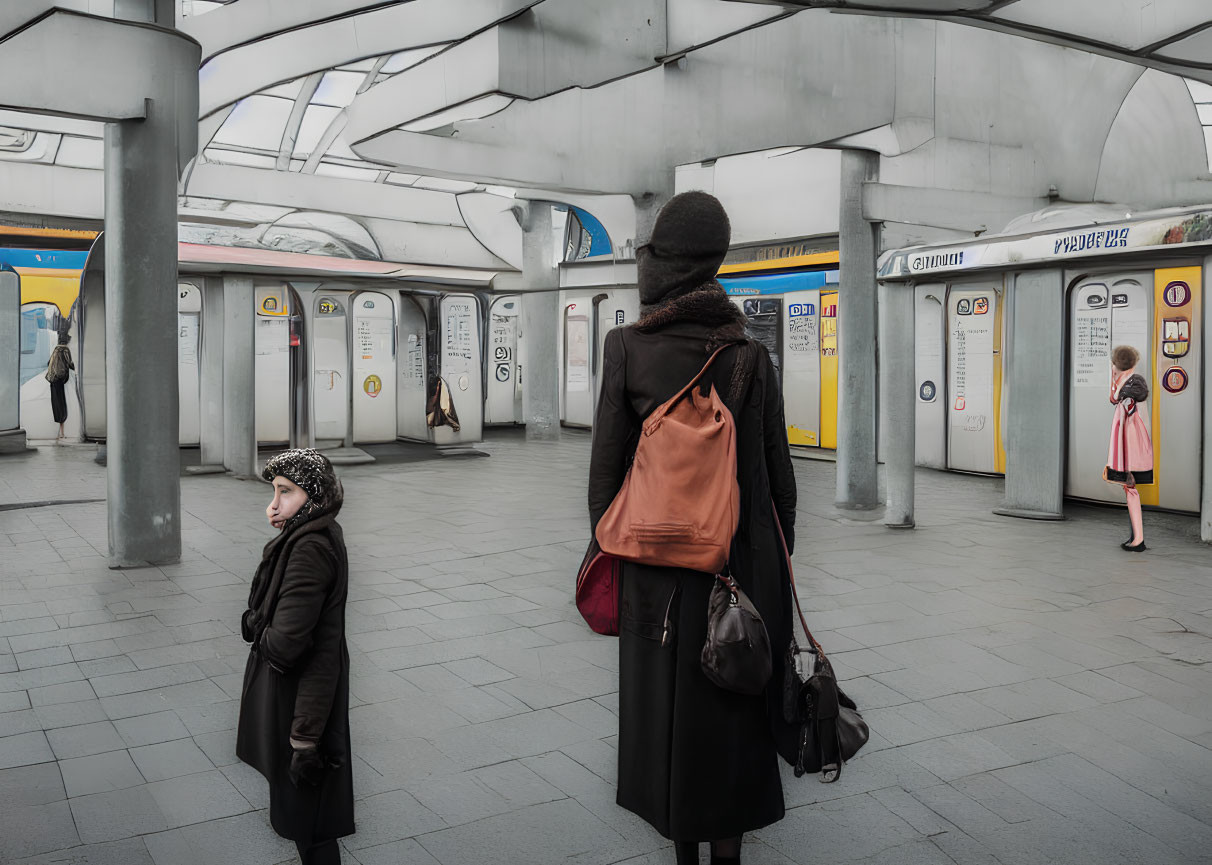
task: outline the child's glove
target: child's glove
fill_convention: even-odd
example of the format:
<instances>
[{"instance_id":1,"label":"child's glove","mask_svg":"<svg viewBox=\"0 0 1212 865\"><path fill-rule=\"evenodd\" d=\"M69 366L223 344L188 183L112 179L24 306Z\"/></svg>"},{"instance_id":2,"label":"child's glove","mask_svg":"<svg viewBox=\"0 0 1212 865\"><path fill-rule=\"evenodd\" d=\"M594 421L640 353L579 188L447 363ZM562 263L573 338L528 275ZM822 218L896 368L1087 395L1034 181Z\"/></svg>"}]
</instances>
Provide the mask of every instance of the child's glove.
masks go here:
<instances>
[{"instance_id":1,"label":"child's glove","mask_svg":"<svg viewBox=\"0 0 1212 865\"><path fill-rule=\"evenodd\" d=\"M313 747L293 750L289 771L290 782L296 787L307 786L317 786L322 780L326 766L324 758L319 752L318 747Z\"/></svg>"}]
</instances>

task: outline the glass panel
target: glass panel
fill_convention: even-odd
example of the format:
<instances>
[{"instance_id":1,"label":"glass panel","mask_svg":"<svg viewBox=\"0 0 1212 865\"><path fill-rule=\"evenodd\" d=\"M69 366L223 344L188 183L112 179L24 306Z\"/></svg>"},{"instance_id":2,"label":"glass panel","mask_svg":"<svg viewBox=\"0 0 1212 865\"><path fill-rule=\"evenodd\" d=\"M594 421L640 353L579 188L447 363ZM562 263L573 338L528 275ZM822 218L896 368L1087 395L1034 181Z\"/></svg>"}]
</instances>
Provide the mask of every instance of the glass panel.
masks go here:
<instances>
[{"instance_id":1,"label":"glass panel","mask_svg":"<svg viewBox=\"0 0 1212 865\"><path fill-rule=\"evenodd\" d=\"M1193 101L1197 103L1206 102L1212 102L1212 85L1190 79L1184 79L1191 94Z\"/></svg>"},{"instance_id":2,"label":"glass panel","mask_svg":"<svg viewBox=\"0 0 1212 865\"><path fill-rule=\"evenodd\" d=\"M343 108L350 104L365 77L363 73L355 72L329 71L324 75L311 100L312 105L323 105Z\"/></svg>"},{"instance_id":3,"label":"glass panel","mask_svg":"<svg viewBox=\"0 0 1212 865\"><path fill-rule=\"evenodd\" d=\"M265 95L275 96L293 100L297 98L301 90L302 84L305 79L303 76L267 89L261 92Z\"/></svg>"},{"instance_id":4,"label":"glass panel","mask_svg":"<svg viewBox=\"0 0 1212 865\"><path fill-rule=\"evenodd\" d=\"M297 158L309 156L318 144L322 136L334 118L340 113L341 108L312 104L306 110L297 137L293 156Z\"/></svg>"},{"instance_id":5,"label":"glass panel","mask_svg":"<svg viewBox=\"0 0 1212 865\"><path fill-rule=\"evenodd\" d=\"M228 144L276 153L280 147L283 131L293 106L293 101L259 94L242 99L236 106L213 139L215 144Z\"/></svg>"},{"instance_id":6,"label":"glass panel","mask_svg":"<svg viewBox=\"0 0 1212 865\"><path fill-rule=\"evenodd\" d=\"M1212 125L1212 104L1204 103L1196 106L1201 125L1205 126Z\"/></svg>"},{"instance_id":7,"label":"glass panel","mask_svg":"<svg viewBox=\"0 0 1212 865\"><path fill-rule=\"evenodd\" d=\"M195 17L222 7L228 0L182 0L181 9L182 17Z\"/></svg>"},{"instance_id":8,"label":"glass panel","mask_svg":"<svg viewBox=\"0 0 1212 865\"><path fill-rule=\"evenodd\" d=\"M99 139L85 138L73 136L63 136L55 163L62 166L95 169L102 169L104 161L103 141Z\"/></svg>"},{"instance_id":9,"label":"glass panel","mask_svg":"<svg viewBox=\"0 0 1212 865\"><path fill-rule=\"evenodd\" d=\"M403 186L411 186L415 181L419 179L419 175L402 173L390 172L384 181L389 184Z\"/></svg>"},{"instance_id":10,"label":"glass panel","mask_svg":"<svg viewBox=\"0 0 1212 865\"><path fill-rule=\"evenodd\" d=\"M371 71L378 59L377 57L374 57L337 67L340 70L366 73Z\"/></svg>"},{"instance_id":11,"label":"glass panel","mask_svg":"<svg viewBox=\"0 0 1212 865\"><path fill-rule=\"evenodd\" d=\"M342 135L338 134L330 146L326 156L336 157L343 159L356 160L360 162L364 161L352 150Z\"/></svg>"}]
</instances>

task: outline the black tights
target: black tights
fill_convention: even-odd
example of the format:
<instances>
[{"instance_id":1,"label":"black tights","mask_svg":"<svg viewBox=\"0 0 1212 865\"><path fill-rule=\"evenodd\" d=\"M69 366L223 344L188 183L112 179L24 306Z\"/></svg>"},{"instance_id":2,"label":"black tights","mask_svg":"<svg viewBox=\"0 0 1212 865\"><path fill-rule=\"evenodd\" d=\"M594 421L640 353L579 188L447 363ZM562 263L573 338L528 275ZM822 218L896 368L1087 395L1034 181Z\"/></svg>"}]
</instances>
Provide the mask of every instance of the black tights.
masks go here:
<instances>
[{"instance_id":1,"label":"black tights","mask_svg":"<svg viewBox=\"0 0 1212 865\"><path fill-rule=\"evenodd\" d=\"M710 842L712 865L731 865L740 861L741 836L735 838L719 840ZM699 842L675 842L675 849L677 865L699 865Z\"/></svg>"},{"instance_id":2,"label":"black tights","mask_svg":"<svg viewBox=\"0 0 1212 865\"><path fill-rule=\"evenodd\" d=\"M309 845L300 842L296 842L302 865L340 865L341 861L339 842L335 839Z\"/></svg>"}]
</instances>

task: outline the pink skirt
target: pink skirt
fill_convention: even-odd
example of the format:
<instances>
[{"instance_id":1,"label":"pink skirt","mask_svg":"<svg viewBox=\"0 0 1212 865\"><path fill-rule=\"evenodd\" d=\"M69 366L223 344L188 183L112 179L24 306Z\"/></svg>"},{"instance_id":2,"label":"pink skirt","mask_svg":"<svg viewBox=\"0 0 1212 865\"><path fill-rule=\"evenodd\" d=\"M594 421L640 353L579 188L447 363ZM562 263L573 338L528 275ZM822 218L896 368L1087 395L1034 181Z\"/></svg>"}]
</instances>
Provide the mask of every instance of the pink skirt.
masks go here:
<instances>
[{"instance_id":1,"label":"pink skirt","mask_svg":"<svg viewBox=\"0 0 1212 865\"><path fill-rule=\"evenodd\" d=\"M1123 400L1116 407L1111 431L1105 477L1110 482L1127 483L1130 473L1135 485L1153 484L1153 449L1147 422L1133 400Z\"/></svg>"}]
</instances>

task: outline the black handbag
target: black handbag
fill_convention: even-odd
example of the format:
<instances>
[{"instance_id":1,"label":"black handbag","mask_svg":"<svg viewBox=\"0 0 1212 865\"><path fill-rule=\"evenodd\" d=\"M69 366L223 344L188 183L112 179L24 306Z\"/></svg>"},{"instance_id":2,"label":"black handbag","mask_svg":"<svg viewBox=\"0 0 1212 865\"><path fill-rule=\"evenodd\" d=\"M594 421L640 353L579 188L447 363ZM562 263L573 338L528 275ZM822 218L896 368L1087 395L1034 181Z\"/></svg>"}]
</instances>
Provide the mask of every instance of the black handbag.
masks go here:
<instances>
[{"instance_id":1,"label":"black handbag","mask_svg":"<svg viewBox=\"0 0 1212 865\"><path fill-rule=\"evenodd\" d=\"M707 636L701 654L701 667L707 678L723 689L746 695L756 695L763 692L772 675L772 658L768 632L757 609L730 575L718 575L708 604Z\"/></svg>"},{"instance_id":2,"label":"black handbag","mask_svg":"<svg viewBox=\"0 0 1212 865\"><path fill-rule=\"evenodd\" d=\"M793 637L790 641L785 659L783 693L783 721L798 729L793 765L795 777L810 773L821 772L821 783L832 783L840 779L842 765L857 753L869 739L869 729L854 703L839 687L832 666L820 645L811 634L800 606L789 555L776 512L774 516L786 558L792 593L799 618L809 645L802 650ZM802 669L806 656L811 656L811 671Z\"/></svg>"}]
</instances>

